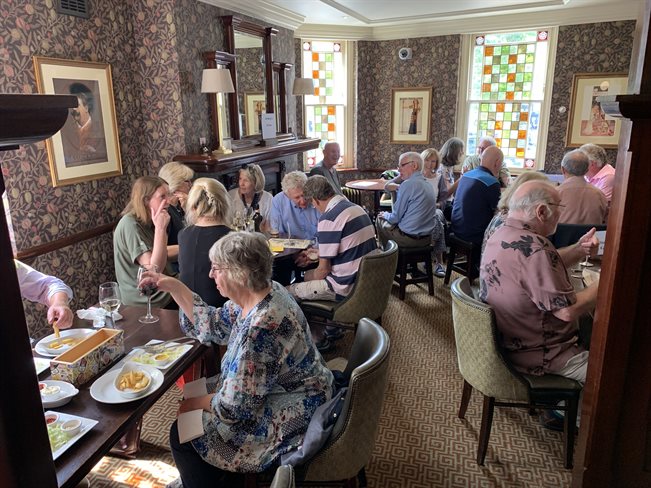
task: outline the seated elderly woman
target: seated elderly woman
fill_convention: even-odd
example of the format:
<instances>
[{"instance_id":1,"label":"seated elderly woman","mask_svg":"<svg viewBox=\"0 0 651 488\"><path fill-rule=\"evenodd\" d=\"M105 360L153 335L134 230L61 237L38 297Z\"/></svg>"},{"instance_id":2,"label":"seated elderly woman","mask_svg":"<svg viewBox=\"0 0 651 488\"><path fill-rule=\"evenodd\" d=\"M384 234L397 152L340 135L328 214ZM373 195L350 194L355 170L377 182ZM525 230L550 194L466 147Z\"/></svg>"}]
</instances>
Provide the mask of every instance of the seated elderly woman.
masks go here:
<instances>
[{"instance_id":1,"label":"seated elderly woman","mask_svg":"<svg viewBox=\"0 0 651 488\"><path fill-rule=\"evenodd\" d=\"M147 276L142 284L153 281L160 290L171 293L181 308L181 326L188 336L228 345L221 366L221 374L208 380L210 394L185 400L180 404L179 413L203 408L204 435L183 445L179 442L177 424L172 425L170 439L172 453L185 488L233 486L238 482L232 473L259 472L274 466L280 455L301 445L309 422L316 408L332 397L333 377L316 348L305 317L295 301L281 285L271 281L272 254L264 237L259 233L233 232L217 241L210 250L211 274L220 293L230 299L222 308L209 307L177 279L161 276Z\"/></svg>"},{"instance_id":2,"label":"seated elderly woman","mask_svg":"<svg viewBox=\"0 0 651 488\"><path fill-rule=\"evenodd\" d=\"M229 191L229 196L232 201L232 209L233 215L237 215L238 211L242 217L252 217L257 210L262 218L261 225L261 229L267 229L272 205L272 195L268 192L264 190L265 184L265 179L264 174L259 165L253 164L249 164L240 169L239 174L238 187Z\"/></svg>"}]
</instances>

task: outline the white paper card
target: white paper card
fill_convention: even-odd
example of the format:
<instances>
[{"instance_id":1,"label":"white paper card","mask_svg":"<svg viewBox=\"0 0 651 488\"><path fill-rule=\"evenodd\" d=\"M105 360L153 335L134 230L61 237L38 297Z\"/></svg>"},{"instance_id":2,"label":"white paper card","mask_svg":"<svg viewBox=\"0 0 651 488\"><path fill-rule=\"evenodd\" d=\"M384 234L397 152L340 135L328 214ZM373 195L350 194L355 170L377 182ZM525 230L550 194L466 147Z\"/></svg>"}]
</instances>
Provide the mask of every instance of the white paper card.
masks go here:
<instances>
[{"instance_id":1,"label":"white paper card","mask_svg":"<svg viewBox=\"0 0 651 488\"><path fill-rule=\"evenodd\" d=\"M198 409L187 412L181 413L178 417L177 421L179 440L182 443L188 442L203 435L204 431L202 419L202 410Z\"/></svg>"},{"instance_id":2,"label":"white paper card","mask_svg":"<svg viewBox=\"0 0 651 488\"><path fill-rule=\"evenodd\" d=\"M600 256L604 254L604 248L606 237L606 231L604 230L602 231L597 231L595 232L595 236L599 241L599 245L597 255L601 255Z\"/></svg>"},{"instance_id":3,"label":"white paper card","mask_svg":"<svg viewBox=\"0 0 651 488\"><path fill-rule=\"evenodd\" d=\"M209 394L208 393L206 383L206 379L207 378L203 377L199 379L185 384L184 387L184 398L186 399L193 398Z\"/></svg>"},{"instance_id":4,"label":"white paper card","mask_svg":"<svg viewBox=\"0 0 651 488\"><path fill-rule=\"evenodd\" d=\"M262 130L262 139L272 139L276 137L275 113L268 114L261 114Z\"/></svg>"}]
</instances>

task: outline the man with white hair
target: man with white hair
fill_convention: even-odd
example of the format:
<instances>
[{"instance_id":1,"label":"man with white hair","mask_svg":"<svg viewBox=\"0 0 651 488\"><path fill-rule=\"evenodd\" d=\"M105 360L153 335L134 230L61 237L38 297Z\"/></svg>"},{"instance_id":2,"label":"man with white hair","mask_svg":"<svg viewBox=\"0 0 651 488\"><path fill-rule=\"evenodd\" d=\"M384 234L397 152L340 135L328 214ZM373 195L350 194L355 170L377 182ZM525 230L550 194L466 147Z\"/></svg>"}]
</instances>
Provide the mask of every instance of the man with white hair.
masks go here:
<instances>
[{"instance_id":1,"label":"man with white hair","mask_svg":"<svg viewBox=\"0 0 651 488\"><path fill-rule=\"evenodd\" d=\"M508 358L517 370L523 373L538 375L552 373L568 377L584 383L587 369L588 353L578 341L578 318L595 306L597 295L596 283L576 293L566 270L586 255L595 253L598 247L594 227L575 244L558 252L546 237L555 232L559 217L560 194L548 182L530 181L521 185L512 196L506 221L488 240L481 260L480 279L480 299L493 306L501 344Z\"/></svg>"},{"instance_id":2,"label":"man with white hair","mask_svg":"<svg viewBox=\"0 0 651 488\"><path fill-rule=\"evenodd\" d=\"M332 141L325 144L323 150L323 160L316 164L309 173L309 176L320 175L326 178L335 192L340 195L344 195L343 194L336 168L340 158L340 145L336 142Z\"/></svg>"},{"instance_id":3,"label":"man with white hair","mask_svg":"<svg viewBox=\"0 0 651 488\"><path fill-rule=\"evenodd\" d=\"M467 156L462 166L462 173L464 174L481 166L481 154L489 147L497 146L496 140L490 136L484 136L479 139L476 154ZM510 173L504 162L502 162L498 178L500 185L504 188L508 186L510 179Z\"/></svg>"},{"instance_id":4,"label":"man with white hair","mask_svg":"<svg viewBox=\"0 0 651 488\"><path fill-rule=\"evenodd\" d=\"M376 227L379 239L384 247L388 240L394 240L401 247L423 247L431 244L431 235L435 225L434 218L436 207L436 197L433 187L422 174L423 160L419 153L413 152L407 152L400 155L398 168L402 182L399 188L397 198L392 212L380 212L376 220Z\"/></svg>"},{"instance_id":5,"label":"man with white hair","mask_svg":"<svg viewBox=\"0 0 651 488\"><path fill-rule=\"evenodd\" d=\"M558 187L558 191L561 196L561 211L559 223L568 224L604 224L608 209L608 202L604 194L598 189L588 183L584 178L590 163L589 158L585 152L580 150L574 150L566 153L561 162L561 168L565 181Z\"/></svg>"},{"instance_id":6,"label":"man with white hair","mask_svg":"<svg viewBox=\"0 0 651 488\"><path fill-rule=\"evenodd\" d=\"M612 197L615 175L615 168L607 163L607 156L604 149L594 144L584 144L579 149L585 153L589 159L589 167L585 177L586 181L602 191L609 203Z\"/></svg>"},{"instance_id":7,"label":"man with white hair","mask_svg":"<svg viewBox=\"0 0 651 488\"><path fill-rule=\"evenodd\" d=\"M273 197L270 219L272 229L277 230L280 234L294 238L312 240L317 236L318 212L304 197L304 187L307 181L307 177L302 171L294 171L285 175L281 183L282 191Z\"/></svg>"}]
</instances>

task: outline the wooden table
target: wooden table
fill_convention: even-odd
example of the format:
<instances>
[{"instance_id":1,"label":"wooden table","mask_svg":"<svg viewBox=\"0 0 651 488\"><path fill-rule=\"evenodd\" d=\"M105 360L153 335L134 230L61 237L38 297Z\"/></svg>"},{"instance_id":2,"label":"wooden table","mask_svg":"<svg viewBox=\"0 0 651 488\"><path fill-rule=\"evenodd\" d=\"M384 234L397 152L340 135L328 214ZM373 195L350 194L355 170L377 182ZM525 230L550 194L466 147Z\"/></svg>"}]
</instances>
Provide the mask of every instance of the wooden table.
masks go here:
<instances>
[{"instance_id":1,"label":"wooden table","mask_svg":"<svg viewBox=\"0 0 651 488\"><path fill-rule=\"evenodd\" d=\"M75 487L84 477L110 450L133 424L145 414L175 382L208 348L197 341L192 348L164 373L163 385L147 397L131 402L119 404L106 404L98 402L91 397L90 388L96 378L79 387L80 392L68 404L51 410L98 420L98 424L82 437L55 461L58 484L61 488ZM122 306L119 311L125 319L116 322L116 328L124 329L124 343L126 354L135 346L142 345L152 339L169 340L183 335L179 326L178 311L154 309L152 313L160 317L160 321L154 324L140 324L138 317L144 315L145 307ZM75 327L87 327L91 322L75 319ZM49 378L49 369L41 375L40 379Z\"/></svg>"},{"instance_id":2,"label":"wooden table","mask_svg":"<svg viewBox=\"0 0 651 488\"><path fill-rule=\"evenodd\" d=\"M348 188L366 191L374 191L374 213L373 218L376 217L380 210L380 199L382 194L385 190L384 189L387 180L381 179L364 179L360 180L354 180L348 182L344 185Z\"/></svg>"}]
</instances>

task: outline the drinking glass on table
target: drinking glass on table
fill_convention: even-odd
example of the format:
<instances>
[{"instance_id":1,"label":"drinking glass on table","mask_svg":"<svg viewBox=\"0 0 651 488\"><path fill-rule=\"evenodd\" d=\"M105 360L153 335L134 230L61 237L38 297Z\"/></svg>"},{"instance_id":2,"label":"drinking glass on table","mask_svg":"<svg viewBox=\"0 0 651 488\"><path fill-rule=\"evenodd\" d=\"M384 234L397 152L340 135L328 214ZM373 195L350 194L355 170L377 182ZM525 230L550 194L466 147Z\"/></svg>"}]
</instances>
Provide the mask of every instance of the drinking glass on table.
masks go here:
<instances>
[{"instance_id":1,"label":"drinking glass on table","mask_svg":"<svg viewBox=\"0 0 651 488\"><path fill-rule=\"evenodd\" d=\"M139 322L144 323L154 323L159 321L159 318L151 314L151 295L157 291L157 287L153 282L145 283L142 287L140 284L144 278L151 278L155 281L159 271L157 265L153 264L149 264L145 265L141 265L139 269L137 278L139 286L139 292L147 296L147 314L138 318Z\"/></svg>"},{"instance_id":2,"label":"drinking glass on table","mask_svg":"<svg viewBox=\"0 0 651 488\"><path fill-rule=\"evenodd\" d=\"M108 314L111 320L110 328L115 326L115 321L113 316L113 312L117 311L121 303L121 300L119 286L117 282L104 282L99 287L99 301L100 305Z\"/></svg>"}]
</instances>

